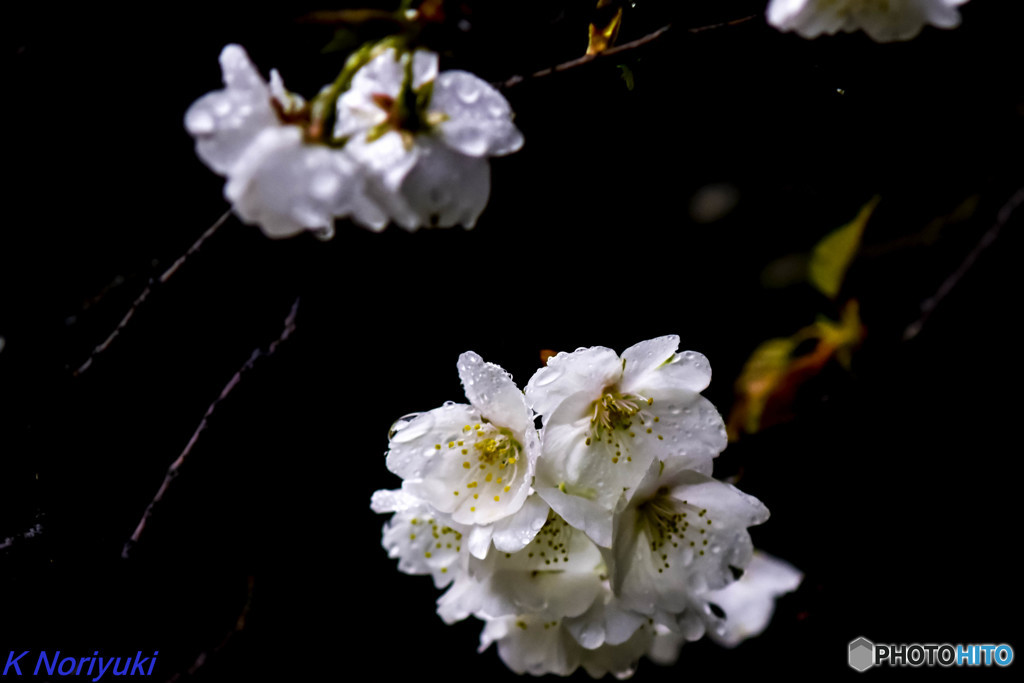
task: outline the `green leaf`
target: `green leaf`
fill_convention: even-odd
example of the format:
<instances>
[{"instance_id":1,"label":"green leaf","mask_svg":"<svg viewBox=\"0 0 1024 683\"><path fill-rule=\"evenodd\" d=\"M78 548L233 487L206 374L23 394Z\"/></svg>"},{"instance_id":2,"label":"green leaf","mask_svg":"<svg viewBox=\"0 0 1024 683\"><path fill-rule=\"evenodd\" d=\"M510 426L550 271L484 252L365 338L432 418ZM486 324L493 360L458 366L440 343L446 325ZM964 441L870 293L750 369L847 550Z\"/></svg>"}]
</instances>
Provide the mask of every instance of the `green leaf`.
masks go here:
<instances>
[{"instance_id":1,"label":"green leaf","mask_svg":"<svg viewBox=\"0 0 1024 683\"><path fill-rule=\"evenodd\" d=\"M859 248L862 236L867 223L879 201L877 195L861 208L860 212L851 222L829 234L815 246L811 256L808 277L812 285L833 300L839 292L849 266Z\"/></svg>"},{"instance_id":2,"label":"green leaf","mask_svg":"<svg viewBox=\"0 0 1024 683\"><path fill-rule=\"evenodd\" d=\"M635 83L634 75L631 69L625 64L619 64L618 67L620 70L622 78L628 90L633 91Z\"/></svg>"}]
</instances>

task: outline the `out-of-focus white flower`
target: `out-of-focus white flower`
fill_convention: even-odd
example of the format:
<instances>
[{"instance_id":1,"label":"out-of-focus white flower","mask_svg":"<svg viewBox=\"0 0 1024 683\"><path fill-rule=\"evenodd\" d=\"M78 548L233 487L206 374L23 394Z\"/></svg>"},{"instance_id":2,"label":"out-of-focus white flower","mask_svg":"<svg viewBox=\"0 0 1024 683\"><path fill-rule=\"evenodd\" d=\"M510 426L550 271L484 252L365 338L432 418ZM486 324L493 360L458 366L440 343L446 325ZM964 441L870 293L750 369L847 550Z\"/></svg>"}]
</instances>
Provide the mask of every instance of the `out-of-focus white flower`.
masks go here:
<instances>
[{"instance_id":1,"label":"out-of-focus white flower","mask_svg":"<svg viewBox=\"0 0 1024 683\"><path fill-rule=\"evenodd\" d=\"M197 154L212 170L227 177L225 195L237 215L245 222L259 225L270 237L287 237L308 229L323 237L332 236L335 218L348 216L371 229L382 229L388 220L380 208L365 196L363 170L343 151L305 141L303 127L284 123L281 117L293 114L305 104L302 98L287 92L277 71L273 72L269 86L262 78L243 49L237 45L228 45L221 51L220 60L225 88L200 97L186 112L185 127L195 138Z\"/></svg>"},{"instance_id":2,"label":"out-of-focus white flower","mask_svg":"<svg viewBox=\"0 0 1024 683\"><path fill-rule=\"evenodd\" d=\"M802 573L791 565L760 551L755 551L743 574L738 580L719 590L708 593L705 597L709 604L715 604L724 616L716 627L709 630L709 636L721 645L733 647L745 639L759 635L767 626L774 611L776 599L783 594L796 590L803 578Z\"/></svg>"},{"instance_id":3,"label":"out-of-focus white flower","mask_svg":"<svg viewBox=\"0 0 1024 683\"><path fill-rule=\"evenodd\" d=\"M527 544L543 523L547 509L524 505L530 490L536 460L539 454L539 439L523 395L506 372L496 365L484 362L476 353L468 352L460 356L457 367L470 405L449 403L440 408L401 419L392 428L386 462L388 468L404 480L403 489L459 524L474 526L470 551L482 558L495 535L517 550Z\"/></svg>"},{"instance_id":4,"label":"out-of-focus white flower","mask_svg":"<svg viewBox=\"0 0 1024 683\"><path fill-rule=\"evenodd\" d=\"M226 175L233 169L248 147L263 130L281 125L273 109L270 88L257 71L243 48L232 44L223 49L219 58L225 89L205 94L190 106L185 115L185 129L196 138L196 154L216 173Z\"/></svg>"},{"instance_id":5,"label":"out-of-focus white flower","mask_svg":"<svg viewBox=\"0 0 1024 683\"><path fill-rule=\"evenodd\" d=\"M926 24L948 29L959 25L961 17L957 8L968 0L771 0L767 13L768 22L781 30L794 31L806 38L814 38L822 34L834 34L839 31L852 32L862 28L874 41L887 42L913 39Z\"/></svg>"},{"instance_id":6,"label":"out-of-focus white flower","mask_svg":"<svg viewBox=\"0 0 1024 683\"><path fill-rule=\"evenodd\" d=\"M289 237L306 229L313 230L325 240L333 235L335 218L351 215L359 223L374 229L382 229L387 221L380 209L365 196L363 177L358 165L341 151L322 146L304 143L301 128L281 125L264 129L249 146L229 174L224 196L232 203L235 213L247 223L259 225L269 237Z\"/></svg>"},{"instance_id":7,"label":"out-of-focus white flower","mask_svg":"<svg viewBox=\"0 0 1024 683\"><path fill-rule=\"evenodd\" d=\"M699 394L709 384L711 373L706 357L694 352L677 353L679 338L673 335L642 342L624 351L621 357L612 350L599 346L556 355L532 377L525 391L531 406L544 417L542 457L538 463L535 487L552 508L572 525L582 529L601 547L611 546L613 514L623 498L628 501L654 461L672 461L682 468L710 475L713 460L726 446L725 424L713 405Z\"/></svg>"},{"instance_id":8,"label":"out-of-focus white flower","mask_svg":"<svg viewBox=\"0 0 1024 683\"><path fill-rule=\"evenodd\" d=\"M472 228L487 202L490 186L488 157L509 154L521 148L524 138L512 122L511 108L503 96L486 82L465 71L448 71L438 74L437 55L423 50L404 54L390 47L354 73L350 88L338 99L334 138L347 140L345 148L370 171L370 193L396 223L409 230L424 226L450 227L458 224Z\"/></svg>"}]
</instances>

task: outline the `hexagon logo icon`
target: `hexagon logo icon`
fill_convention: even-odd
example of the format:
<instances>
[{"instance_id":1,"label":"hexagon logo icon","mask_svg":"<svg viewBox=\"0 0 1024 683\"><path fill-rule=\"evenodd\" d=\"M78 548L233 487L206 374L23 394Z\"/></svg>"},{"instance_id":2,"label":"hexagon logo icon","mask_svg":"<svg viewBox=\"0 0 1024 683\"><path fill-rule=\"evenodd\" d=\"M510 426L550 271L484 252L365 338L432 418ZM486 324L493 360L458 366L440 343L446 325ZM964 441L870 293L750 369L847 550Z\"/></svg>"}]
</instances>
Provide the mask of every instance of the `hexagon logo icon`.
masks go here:
<instances>
[{"instance_id":1,"label":"hexagon logo icon","mask_svg":"<svg viewBox=\"0 0 1024 683\"><path fill-rule=\"evenodd\" d=\"M874 644L863 637L860 637L849 643L848 662L850 667L860 672L862 672L870 668L874 665Z\"/></svg>"}]
</instances>

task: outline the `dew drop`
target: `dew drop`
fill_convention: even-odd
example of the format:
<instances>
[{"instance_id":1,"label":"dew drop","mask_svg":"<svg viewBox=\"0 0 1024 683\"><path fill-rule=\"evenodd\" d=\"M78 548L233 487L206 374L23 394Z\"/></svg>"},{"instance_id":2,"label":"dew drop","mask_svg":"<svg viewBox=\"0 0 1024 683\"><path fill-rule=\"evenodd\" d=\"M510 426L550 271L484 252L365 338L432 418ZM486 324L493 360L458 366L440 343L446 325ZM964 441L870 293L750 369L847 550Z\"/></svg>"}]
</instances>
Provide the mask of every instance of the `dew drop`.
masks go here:
<instances>
[{"instance_id":1,"label":"dew drop","mask_svg":"<svg viewBox=\"0 0 1024 683\"><path fill-rule=\"evenodd\" d=\"M562 370L557 368L546 368L540 375L535 385L539 387L548 385L560 378L562 375Z\"/></svg>"},{"instance_id":2,"label":"dew drop","mask_svg":"<svg viewBox=\"0 0 1024 683\"><path fill-rule=\"evenodd\" d=\"M329 200L340 188L340 180L335 174L329 173L319 173L313 179L311 186L311 191L314 197L321 200Z\"/></svg>"},{"instance_id":3,"label":"dew drop","mask_svg":"<svg viewBox=\"0 0 1024 683\"><path fill-rule=\"evenodd\" d=\"M434 417L429 413L412 413L400 418L394 423L389 431L389 439L396 443L407 443L416 439L424 435L433 427L434 421Z\"/></svg>"},{"instance_id":4,"label":"dew drop","mask_svg":"<svg viewBox=\"0 0 1024 683\"><path fill-rule=\"evenodd\" d=\"M197 110L190 113L186 122L186 126L189 132L193 135L202 135L212 133L215 129L215 121L212 115L208 111L202 110Z\"/></svg>"},{"instance_id":5,"label":"dew drop","mask_svg":"<svg viewBox=\"0 0 1024 683\"><path fill-rule=\"evenodd\" d=\"M481 129L475 126L462 126L452 133L451 137L454 138L455 146L459 151L468 156L477 157L484 156L487 152L489 143L487 137Z\"/></svg>"},{"instance_id":6,"label":"dew drop","mask_svg":"<svg viewBox=\"0 0 1024 683\"><path fill-rule=\"evenodd\" d=\"M592 624L588 624L581 632L578 639L579 644L588 649L594 649L598 647L603 643L604 635L601 629Z\"/></svg>"},{"instance_id":7,"label":"dew drop","mask_svg":"<svg viewBox=\"0 0 1024 683\"><path fill-rule=\"evenodd\" d=\"M456 87L456 94L461 101L467 104L473 104L480 98L482 90L480 86L473 79L465 78L457 80Z\"/></svg>"}]
</instances>

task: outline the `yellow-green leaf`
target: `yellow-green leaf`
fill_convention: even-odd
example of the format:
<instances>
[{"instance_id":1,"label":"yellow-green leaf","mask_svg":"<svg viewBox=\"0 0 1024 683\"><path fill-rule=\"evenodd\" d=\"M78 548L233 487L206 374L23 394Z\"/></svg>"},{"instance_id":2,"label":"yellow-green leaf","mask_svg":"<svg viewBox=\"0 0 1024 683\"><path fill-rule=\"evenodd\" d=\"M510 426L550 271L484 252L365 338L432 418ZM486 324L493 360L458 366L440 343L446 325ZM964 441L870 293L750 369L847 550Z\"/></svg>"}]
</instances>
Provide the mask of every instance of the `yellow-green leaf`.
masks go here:
<instances>
[{"instance_id":1,"label":"yellow-green leaf","mask_svg":"<svg viewBox=\"0 0 1024 683\"><path fill-rule=\"evenodd\" d=\"M623 9L620 5L614 12L606 24L602 26L590 22L587 55L595 55L605 51L613 44L617 36L621 24ZM617 0L598 0L596 8L600 9L611 5Z\"/></svg>"},{"instance_id":2,"label":"yellow-green leaf","mask_svg":"<svg viewBox=\"0 0 1024 683\"><path fill-rule=\"evenodd\" d=\"M864 205L856 217L848 224L832 232L816 245L811 256L808 275L810 283L830 298L835 298L839 291L849 266L858 250L865 227L879 200L877 196Z\"/></svg>"}]
</instances>

